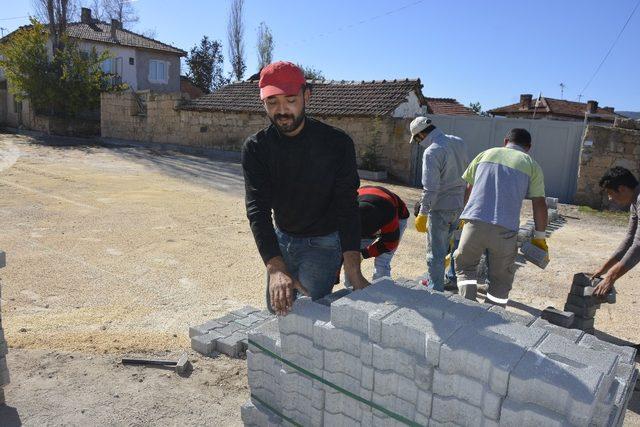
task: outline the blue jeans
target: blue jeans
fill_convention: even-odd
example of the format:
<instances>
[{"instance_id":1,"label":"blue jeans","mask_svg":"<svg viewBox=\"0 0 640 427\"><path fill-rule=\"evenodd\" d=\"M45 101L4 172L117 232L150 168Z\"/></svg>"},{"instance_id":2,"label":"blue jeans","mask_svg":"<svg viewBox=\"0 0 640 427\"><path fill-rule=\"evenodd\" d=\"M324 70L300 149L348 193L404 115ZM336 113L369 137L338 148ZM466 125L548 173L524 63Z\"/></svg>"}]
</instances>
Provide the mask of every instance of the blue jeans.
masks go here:
<instances>
[{"instance_id":1,"label":"blue jeans","mask_svg":"<svg viewBox=\"0 0 640 427\"><path fill-rule=\"evenodd\" d=\"M337 272L341 265L342 253L339 235L337 231L324 236L310 237L298 237L287 234L276 228L276 234L285 265L288 271L294 278L298 279L307 290L314 301L331 293ZM268 290L268 274L267 276L267 306L271 311L270 298Z\"/></svg>"},{"instance_id":2,"label":"blue jeans","mask_svg":"<svg viewBox=\"0 0 640 427\"><path fill-rule=\"evenodd\" d=\"M427 276L429 283L429 288L438 291L444 291L444 279L445 271L444 264L446 256L449 252L449 245L453 232L456 230L461 210L441 210L429 212L428 217L427 248Z\"/></svg>"},{"instance_id":3,"label":"blue jeans","mask_svg":"<svg viewBox=\"0 0 640 427\"><path fill-rule=\"evenodd\" d=\"M381 254L374 258L374 271L372 280L387 276L387 277L391 277L391 261L397 249ZM407 225L407 219L399 219L399 231L400 235L399 239L401 240ZM365 248L375 241L375 239L361 239L361 249ZM345 274L345 287L351 288L351 284Z\"/></svg>"}]
</instances>

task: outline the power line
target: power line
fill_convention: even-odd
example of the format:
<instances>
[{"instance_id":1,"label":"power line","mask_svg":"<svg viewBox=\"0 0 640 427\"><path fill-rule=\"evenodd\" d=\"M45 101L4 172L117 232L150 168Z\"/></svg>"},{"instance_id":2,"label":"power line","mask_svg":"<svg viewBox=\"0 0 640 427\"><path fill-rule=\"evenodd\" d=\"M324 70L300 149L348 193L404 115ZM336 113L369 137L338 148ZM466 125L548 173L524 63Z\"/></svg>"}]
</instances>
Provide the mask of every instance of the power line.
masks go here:
<instances>
[{"instance_id":1,"label":"power line","mask_svg":"<svg viewBox=\"0 0 640 427\"><path fill-rule=\"evenodd\" d=\"M425 0L417 0L403 6L388 11L375 16L364 19L350 24L345 26L339 27L332 31L324 33L320 33L302 40L297 41L289 43L284 43L283 46L290 46L294 45L303 44L309 41L319 37L325 37L333 34L339 32L358 26L365 24L383 17L391 15L403 10L424 2Z\"/></svg>"},{"instance_id":2,"label":"power line","mask_svg":"<svg viewBox=\"0 0 640 427\"><path fill-rule=\"evenodd\" d=\"M621 29L616 38L598 66L589 80L578 96L581 99L585 91L589 86L594 79L604 63L612 51L615 45L616 45L631 19L640 5L640 0L639 0L632 11L624 24Z\"/></svg>"},{"instance_id":3,"label":"power line","mask_svg":"<svg viewBox=\"0 0 640 427\"><path fill-rule=\"evenodd\" d=\"M9 20L20 19L27 18L30 16L26 15L28 16L22 16L6 18L0 18L0 20Z\"/></svg>"}]
</instances>

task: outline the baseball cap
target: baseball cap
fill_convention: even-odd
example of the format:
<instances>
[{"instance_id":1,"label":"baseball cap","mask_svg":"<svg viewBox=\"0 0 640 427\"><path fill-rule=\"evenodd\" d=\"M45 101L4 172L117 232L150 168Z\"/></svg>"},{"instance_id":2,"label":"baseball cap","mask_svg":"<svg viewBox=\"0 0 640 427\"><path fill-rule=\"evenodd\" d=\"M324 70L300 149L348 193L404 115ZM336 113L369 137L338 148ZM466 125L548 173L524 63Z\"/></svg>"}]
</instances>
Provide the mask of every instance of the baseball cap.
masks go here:
<instances>
[{"instance_id":1,"label":"baseball cap","mask_svg":"<svg viewBox=\"0 0 640 427\"><path fill-rule=\"evenodd\" d=\"M419 133L424 130L432 124L432 120L428 118L423 116L419 116L414 119L410 124L410 129L411 135L410 144L416 143L415 136Z\"/></svg>"},{"instance_id":2,"label":"baseball cap","mask_svg":"<svg viewBox=\"0 0 640 427\"><path fill-rule=\"evenodd\" d=\"M268 97L276 95L296 95L300 89L306 82L303 71L296 65L290 62L284 61L278 61L268 65L261 70L259 83L260 93L260 99L263 100Z\"/></svg>"}]
</instances>

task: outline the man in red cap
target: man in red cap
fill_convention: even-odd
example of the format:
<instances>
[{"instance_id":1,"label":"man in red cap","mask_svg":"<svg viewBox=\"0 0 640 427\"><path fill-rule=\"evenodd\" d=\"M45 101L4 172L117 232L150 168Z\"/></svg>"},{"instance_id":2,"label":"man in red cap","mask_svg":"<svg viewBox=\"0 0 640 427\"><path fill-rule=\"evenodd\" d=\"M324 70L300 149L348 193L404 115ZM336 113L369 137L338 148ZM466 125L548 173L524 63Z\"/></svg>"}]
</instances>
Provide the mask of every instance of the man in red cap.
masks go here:
<instances>
[{"instance_id":1,"label":"man in red cap","mask_svg":"<svg viewBox=\"0 0 640 427\"><path fill-rule=\"evenodd\" d=\"M363 276L360 267L360 224L357 199L357 190L359 186L354 145L350 137L340 130L305 115L305 107L311 95L302 70L294 64L280 61L268 65L261 72L259 81L260 97L272 125L247 138L242 149L242 162L245 180L247 216L260 254L266 266L268 275L267 306L279 314L287 314L298 291L309 295L314 299L321 298L331 292L337 270L344 255L345 273L356 290L369 284ZM275 228L272 219L272 210L275 221Z\"/></svg>"}]
</instances>

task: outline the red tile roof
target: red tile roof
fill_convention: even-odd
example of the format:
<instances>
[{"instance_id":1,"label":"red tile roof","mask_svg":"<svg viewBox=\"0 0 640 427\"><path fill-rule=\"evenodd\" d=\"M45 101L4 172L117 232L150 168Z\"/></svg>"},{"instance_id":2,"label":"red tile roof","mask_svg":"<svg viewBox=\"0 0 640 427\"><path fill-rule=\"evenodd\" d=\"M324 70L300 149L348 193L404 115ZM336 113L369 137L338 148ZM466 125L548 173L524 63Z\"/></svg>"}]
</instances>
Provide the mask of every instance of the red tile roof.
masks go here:
<instances>
[{"instance_id":1,"label":"red tile roof","mask_svg":"<svg viewBox=\"0 0 640 427\"><path fill-rule=\"evenodd\" d=\"M142 48L176 54L182 56L186 56L186 52L178 48L144 36L125 29L116 29L115 40L111 35L111 25L107 23L99 21L95 21L91 24L80 22L71 23L67 24L67 32L70 37L82 40L86 40L108 44L121 45L136 48ZM31 25L22 26L2 39L6 40L16 31L25 28L30 28Z\"/></svg>"},{"instance_id":2,"label":"red tile roof","mask_svg":"<svg viewBox=\"0 0 640 427\"><path fill-rule=\"evenodd\" d=\"M539 114L546 116L551 116L555 115L565 117L569 117L584 120L587 109L587 103L583 103L565 100L561 100L547 97L541 97L537 110L535 106L537 100L532 98L531 105L527 108L521 108L520 103L512 104L487 111L491 114L496 115L528 115L533 114L534 110ZM608 109L598 107L595 114L603 115L602 119L612 121L619 115Z\"/></svg>"},{"instance_id":3,"label":"red tile roof","mask_svg":"<svg viewBox=\"0 0 640 427\"><path fill-rule=\"evenodd\" d=\"M197 86L187 77L180 75L180 92L189 94L190 99L195 99L203 95L204 91Z\"/></svg>"},{"instance_id":4,"label":"red tile roof","mask_svg":"<svg viewBox=\"0 0 640 427\"><path fill-rule=\"evenodd\" d=\"M425 100L428 107L429 113L433 114L452 115L477 115L472 109L461 104L456 100L452 98L430 98L426 97Z\"/></svg>"},{"instance_id":5,"label":"red tile roof","mask_svg":"<svg viewBox=\"0 0 640 427\"><path fill-rule=\"evenodd\" d=\"M312 96L307 109L308 113L316 115L380 116L389 115L401 104L406 102L408 94L414 91L423 102L421 90L422 86L419 79L411 80L405 80L356 82L336 81L319 81L311 82ZM212 93L186 103L182 107L182 109L251 112L264 112L259 96L258 81L246 81L227 85Z\"/></svg>"}]
</instances>

